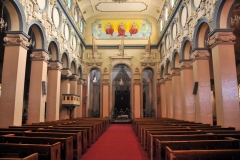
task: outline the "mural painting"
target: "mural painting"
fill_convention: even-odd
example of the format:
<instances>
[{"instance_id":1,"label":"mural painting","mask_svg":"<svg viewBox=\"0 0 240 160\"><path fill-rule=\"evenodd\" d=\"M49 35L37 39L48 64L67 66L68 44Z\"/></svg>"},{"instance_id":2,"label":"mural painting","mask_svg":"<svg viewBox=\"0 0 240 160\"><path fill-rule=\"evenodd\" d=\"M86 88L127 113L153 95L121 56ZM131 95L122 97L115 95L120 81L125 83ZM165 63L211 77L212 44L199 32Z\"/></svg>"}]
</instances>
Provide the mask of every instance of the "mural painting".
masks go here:
<instances>
[{"instance_id":1,"label":"mural painting","mask_svg":"<svg viewBox=\"0 0 240 160\"><path fill-rule=\"evenodd\" d=\"M93 23L92 27L92 31L94 38L99 39L118 39L124 37L128 39L145 39L149 37L150 37L152 29L149 21L144 19L116 19L118 20L112 19L106 19L104 20L97 20Z\"/></svg>"}]
</instances>

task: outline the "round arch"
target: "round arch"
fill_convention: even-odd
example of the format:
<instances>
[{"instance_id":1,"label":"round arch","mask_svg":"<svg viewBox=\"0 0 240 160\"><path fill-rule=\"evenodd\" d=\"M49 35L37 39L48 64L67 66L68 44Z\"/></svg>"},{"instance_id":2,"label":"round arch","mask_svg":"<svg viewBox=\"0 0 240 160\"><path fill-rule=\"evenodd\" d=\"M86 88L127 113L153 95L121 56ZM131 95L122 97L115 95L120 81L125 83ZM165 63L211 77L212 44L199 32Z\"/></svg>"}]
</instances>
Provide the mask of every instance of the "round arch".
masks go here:
<instances>
[{"instance_id":1,"label":"round arch","mask_svg":"<svg viewBox=\"0 0 240 160\"><path fill-rule=\"evenodd\" d=\"M207 48L207 42L205 40L207 39L208 35L209 31L210 33L210 27L208 19L204 18L200 18L195 28L193 36L193 48Z\"/></svg>"},{"instance_id":2,"label":"round arch","mask_svg":"<svg viewBox=\"0 0 240 160\"><path fill-rule=\"evenodd\" d=\"M178 68L177 65L178 65L180 61L180 55L178 51L178 50L175 49L172 55L172 68ZM177 64L177 63L178 63L178 64Z\"/></svg>"},{"instance_id":3,"label":"round arch","mask_svg":"<svg viewBox=\"0 0 240 160\"><path fill-rule=\"evenodd\" d=\"M26 20L25 13L22 7L22 4L18 1L20 0L14 0L10 1L2 1L2 2L5 6L10 14L7 15L9 15L8 26L10 26L11 27L7 27L12 31L22 31L26 33L27 33L26 26ZM12 12L9 12L10 11Z\"/></svg>"},{"instance_id":4,"label":"round arch","mask_svg":"<svg viewBox=\"0 0 240 160\"><path fill-rule=\"evenodd\" d=\"M28 30L27 28L28 33L34 35L29 35L30 37L30 38L34 39L35 38L35 49L43 49L47 50L47 45L46 47L47 41L44 29L42 25L39 21L35 20L32 20L29 24ZM29 32L33 32L31 33L29 33ZM33 36L35 37L31 37Z\"/></svg>"},{"instance_id":5,"label":"round arch","mask_svg":"<svg viewBox=\"0 0 240 160\"><path fill-rule=\"evenodd\" d=\"M170 60L167 58L165 66L165 75L171 74L169 72L171 71L172 67Z\"/></svg>"},{"instance_id":6,"label":"round arch","mask_svg":"<svg viewBox=\"0 0 240 160\"><path fill-rule=\"evenodd\" d=\"M73 74L77 74L77 64L76 59L73 59L71 63L71 70Z\"/></svg>"},{"instance_id":7,"label":"round arch","mask_svg":"<svg viewBox=\"0 0 240 160\"><path fill-rule=\"evenodd\" d=\"M190 58L191 51L192 47L191 45L191 41L189 37L184 37L183 41L182 42L180 53L180 61L187 60L191 59Z\"/></svg>"},{"instance_id":8,"label":"round arch","mask_svg":"<svg viewBox=\"0 0 240 160\"><path fill-rule=\"evenodd\" d=\"M234 4L235 0L219 0L216 5L213 15L213 23L212 27L213 31L215 29L226 28L230 28L230 20L231 14L234 8Z\"/></svg>"},{"instance_id":9,"label":"round arch","mask_svg":"<svg viewBox=\"0 0 240 160\"><path fill-rule=\"evenodd\" d=\"M60 49L58 41L54 38L51 38L49 43L48 46L48 50L50 47L51 51L50 52L52 56L52 60L56 60L61 61L60 56L60 51L59 47ZM52 50L53 48L53 52Z\"/></svg>"},{"instance_id":10,"label":"round arch","mask_svg":"<svg viewBox=\"0 0 240 160\"><path fill-rule=\"evenodd\" d=\"M64 51L61 58L61 61L63 65L63 68L69 68L70 70L70 64L69 55L67 51Z\"/></svg>"},{"instance_id":11,"label":"round arch","mask_svg":"<svg viewBox=\"0 0 240 160\"><path fill-rule=\"evenodd\" d=\"M160 79L163 79L164 77L164 65L162 65L160 71Z\"/></svg>"}]
</instances>

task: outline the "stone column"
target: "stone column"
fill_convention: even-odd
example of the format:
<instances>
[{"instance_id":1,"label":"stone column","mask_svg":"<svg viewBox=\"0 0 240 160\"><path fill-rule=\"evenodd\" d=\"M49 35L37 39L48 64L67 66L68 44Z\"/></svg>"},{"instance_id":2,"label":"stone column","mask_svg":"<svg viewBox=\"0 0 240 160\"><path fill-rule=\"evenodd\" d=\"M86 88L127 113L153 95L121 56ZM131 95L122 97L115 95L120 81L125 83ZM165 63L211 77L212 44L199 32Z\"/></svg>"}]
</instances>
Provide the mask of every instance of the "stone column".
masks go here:
<instances>
[{"instance_id":1,"label":"stone column","mask_svg":"<svg viewBox=\"0 0 240 160\"><path fill-rule=\"evenodd\" d=\"M77 95L81 96L80 97L80 106L77 106L76 109L76 117L82 117L82 87L83 89L82 85L83 87L82 83L83 85L83 80L81 79L80 78L77 82Z\"/></svg>"},{"instance_id":2,"label":"stone column","mask_svg":"<svg viewBox=\"0 0 240 160\"><path fill-rule=\"evenodd\" d=\"M48 71L47 96L46 115L46 121L54 121L59 120L59 115L60 97L60 91L61 73L62 65L60 62L56 61L50 61L48 67Z\"/></svg>"},{"instance_id":3,"label":"stone column","mask_svg":"<svg viewBox=\"0 0 240 160\"><path fill-rule=\"evenodd\" d=\"M45 89L47 88L44 89L42 84L46 82L47 80L47 69L49 57L47 51L41 50L33 50L32 54L30 55L32 63L31 64L31 70L30 81L29 94L28 113L28 118L27 123L29 124L33 123L44 122L45 120L45 109L46 95L44 94L44 90L48 91Z\"/></svg>"},{"instance_id":4,"label":"stone column","mask_svg":"<svg viewBox=\"0 0 240 160\"><path fill-rule=\"evenodd\" d=\"M165 82L166 91L165 89L166 93L166 105L167 117L169 118L173 118L173 106L172 91L172 79L171 75L166 75Z\"/></svg>"},{"instance_id":5,"label":"stone column","mask_svg":"<svg viewBox=\"0 0 240 160\"><path fill-rule=\"evenodd\" d=\"M78 90L77 84L78 76L75 74L73 74L70 76L69 77L70 82L69 80L70 88L70 94L74 94L77 95L77 88ZM73 108L70 108L71 110L72 118L76 118L77 116L77 109L75 109L80 106L73 106L76 107L72 109Z\"/></svg>"},{"instance_id":6,"label":"stone column","mask_svg":"<svg viewBox=\"0 0 240 160\"><path fill-rule=\"evenodd\" d=\"M171 72L172 80L172 91L173 107L173 117L174 119L183 120L183 115L182 117L183 110L182 112L183 108L182 105L181 88L181 81L180 70L179 68L176 68L172 69L172 74Z\"/></svg>"},{"instance_id":7,"label":"stone column","mask_svg":"<svg viewBox=\"0 0 240 160\"><path fill-rule=\"evenodd\" d=\"M183 111L182 109L183 120L195 122L195 104L193 92L194 85L193 76L192 62L190 61L185 60L180 63L181 68L180 72L181 76L181 88L182 94L181 92L182 97L182 101Z\"/></svg>"},{"instance_id":8,"label":"stone column","mask_svg":"<svg viewBox=\"0 0 240 160\"><path fill-rule=\"evenodd\" d=\"M86 80L82 80L84 81L82 85L82 95L81 93L82 97L81 103L82 109L82 117L86 117L86 109L87 97L86 93L87 95L87 89Z\"/></svg>"},{"instance_id":9,"label":"stone column","mask_svg":"<svg viewBox=\"0 0 240 160\"><path fill-rule=\"evenodd\" d=\"M160 80L158 80L157 85L157 117L160 118L161 118L161 103L160 99L161 95L161 91Z\"/></svg>"},{"instance_id":10,"label":"stone column","mask_svg":"<svg viewBox=\"0 0 240 160\"><path fill-rule=\"evenodd\" d=\"M142 93L141 88L141 84L140 79L134 79L133 92L133 118L140 118L141 116L141 112L143 112L143 110L141 108L141 97Z\"/></svg>"},{"instance_id":11,"label":"stone column","mask_svg":"<svg viewBox=\"0 0 240 160\"><path fill-rule=\"evenodd\" d=\"M101 112L104 114L102 114L104 118L106 117L110 117L110 99L109 101L110 97L110 90L109 81L108 79L104 79L102 85L102 96L103 94L102 98L103 96L102 104L103 102L102 107L103 111Z\"/></svg>"},{"instance_id":12,"label":"stone column","mask_svg":"<svg viewBox=\"0 0 240 160\"><path fill-rule=\"evenodd\" d=\"M208 42L209 45L212 50L213 69L214 75L215 96L216 100L217 124L225 127L233 126L237 129L240 129L240 124L239 122L240 112L238 94L238 89L235 57L234 42L236 38L233 33L232 33L234 29L216 29L209 34L210 38Z\"/></svg>"},{"instance_id":13,"label":"stone column","mask_svg":"<svg viewBox=\"0 0 240 160\"><path fill-rule=\"evenodd\" d=\"M161 107L161 116L162 118L166 118L167 116L166 100L166 92L165 81L166 80L162 79L160 81L160 89L161 95L160 99Z\"/></svg>"},{"instance_id":14,"label":"stone column","mask_svg":"<svg viewBox=\"0 0 240 160\"><path fill-rule=\"evenodd\" d=\"M210 55L207 49L195 49L191 55L192 62L193 66L194 80L195 84L196 82L198 83L197 92L195 96L196 118L196 122L200 122L206 124L213 124L212 108L211 99L211 91L210 78L209 59Z\"/></svg>"},{"instance_id":15,"label":"stone column","mask_svg":"<svg viewBox=\"0 0 240 160\"><path fill-rule=\"evenodd\" d=\"M4 41L6 42L5 47L2 75L1 95L0 106L0 116L1 118L0 123L0 127L7 127L10 125L14 125L18 126L22 125L23 100L24 86L25 73L26 61L27 52L29 44L28 41L29 36L22 32L6 32L6 37L4 37Z\"/></svg>"},{"instance_id":16,"label":"stone column","mask_svg":"<svg viewBox=\"0 0 240 160\"><path fill-rule=\"evenodd\" d=\"M60 98L60 116L59 114L61 120L62 119L68 119L70 118L70 114L68 110L64 107L61 105L62 101L61 103L63 96L62 98L62 94L70 94L70 85L68 77L72 74L70 69L66 68L64 68L63 70L62 68L61 83Z\"/></svg>"}]
</instances>

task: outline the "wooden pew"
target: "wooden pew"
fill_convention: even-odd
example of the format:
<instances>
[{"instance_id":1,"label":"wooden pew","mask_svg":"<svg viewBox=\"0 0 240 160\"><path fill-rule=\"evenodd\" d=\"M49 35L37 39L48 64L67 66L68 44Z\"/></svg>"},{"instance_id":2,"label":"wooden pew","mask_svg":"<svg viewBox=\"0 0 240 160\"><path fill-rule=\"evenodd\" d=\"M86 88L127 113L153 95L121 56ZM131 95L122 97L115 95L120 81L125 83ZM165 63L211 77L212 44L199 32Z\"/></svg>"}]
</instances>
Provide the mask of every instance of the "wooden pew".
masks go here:
<instances>
[{"instance_id":1,"label":"wooden pew","mask_svg":"<svg viewBox=\"0 0 240 160\"><path fill-rule=\"evenodd\" d=\"M161 141L173 141L190 140L214 140L215 136L216 135L210 134L189 134L181 135L175 134L177 135L155 135L154 138L155 141L154 142L154 147L153 144L151 148L149 145L149 148L147 152L149 157L150 157L150 160L152 160L154 156L154 151L157 149L154 149L155 143L157 139Z\"/></svg>"},{"instance_id":2,"label":"wooden pew","mask_svg":"<svg viewBox=\"0 0 240 160\"><path fill-rule=\"evenodd\" d=\"M81 132L75 133L65 133L49 132L31 132L27 131L26 133L25 131L25 136L34 137L48 137L61 138L65 138L71 136L73 137L73 159L75 160L79 160L81 158L82 154L82 143Z\"/></svg>"},{"instance_id":3,"label":"wooden pew","mask_svg":"<svg viewBox=\"0 0 240 160\"><path fill-rule=\"evenodd\" d=\"M200 131L158 131L154 132L148 131L147 136L147 141L146 145L148 145L143 147L147 147L147 151L148 155L150 158L150 160L153 156L153 153L155 145L155 143L154 143L156 138L159 136L164 135L186 135L195 134L199 134L202 132Z\"/></svg>"},{"instance_id":4,"label":"wooden pew","mask_svg":"<svg viewBox=\"0 0 240 160\"><path fill-rule=\"evenodd\" d=\"M167 146L173 150L187 150L204 149L232 149L239 148L238 140L236 139L215 140L197 140L179 141L161 141L157 139L156 142L156 159L159 160L165 160L165 147Z\"/></svg>"},{"instance_id":5,"label":"wooden pew","mask_svg":"<svg viewBox=\"0 0 240 160\"><path fill-rule=\"evenodd\" d=\"M34 153L32 154L31 154L27 156L19 157L20 158L11 157L11 156L10 154L8 158L0 158L0 160L38 160L38 153Z\"/></svg>"},{"instance_id":6,"label":"wooden pew","mask_svg":"<svg viewBox=\"0 0 240 160\"><path fill-rule=\"evenodd\" d=\"M35 137L17 136L2 136L1 141L1 143L13 143L30 144L53 144L57 142L61 142L61 159L64 160L72 160L73 158L73 138L72 136L64 138L58 138L40 137Z\"/></svg>"},{"instance_id":7,"label":"wooden pew","mask_svg":"<svg viewBox=\"0 0 240 160\"><path fill-rule=\"evenodd\" d=\"M54 129L69 130L87 130L87 141L88 147L91 147L93 136L92 132L92 128L90 127L80 127L82 126L78 127L64 126L51 126L53 127L49 127L49 129Z\"/></svg>"},{"instance_id":8,"label":"wooden pew","mask_svg":"<svg viewBox=\"0 0 240 160\"><path fill-rule=\"evenodd\" d=\"M40 129L37 131L42 132L50 132L65 133L76 133L81 132L82 142L82 154L86 153L87 151L87 130L75 130L69 129L69 130L53 129Z\"/></svg>"},{"instance_id":9,"label":"wooden pew","mask_svg":"<svg viewBox=\"0 0 240 160\"><path fill-rule=\"evenodd\" d=\"M36 144L22 144L4 143L0 143L0 151L2 156L4 155L15 154L15 155L19 154L20 158L21 156L25 156L34 153L38 152L38 159L41 160L61 160L61 143L59 142L56 143L51 145L44 144L46 145L40 144L42 145Z\"/></svg>"},{"instance_id":10,"label":"wooden pew","mask_svg":"<svg viewBox=\"0 0 240 160\"><path fill-rule=\"evenodd\" d=\"M165 160L201 160L210 160L208 159L215 160L239 160L240 158L240 149L230 149L212 150L172 150L168 147L166 147L166 153L170 156L165 158L167 159Z\"/></svg>"},{"instance_id":11,"label":"wooden pew","mask_svg":"<svg viewBox=\"0 0 240 160\"><path fill-rule=\"evenodd\" d=\"M145 129L143 133L143 135L141 139L142 139L141 143L143 144L145 151L147 148L146 149L147 145L147 135L150 133L156 133L164 131L190 131L190 129L186 128L167 128L163 127L165 128L161 128L151 129L153 128L149 129Z\"/></svg>"}]
</instances>

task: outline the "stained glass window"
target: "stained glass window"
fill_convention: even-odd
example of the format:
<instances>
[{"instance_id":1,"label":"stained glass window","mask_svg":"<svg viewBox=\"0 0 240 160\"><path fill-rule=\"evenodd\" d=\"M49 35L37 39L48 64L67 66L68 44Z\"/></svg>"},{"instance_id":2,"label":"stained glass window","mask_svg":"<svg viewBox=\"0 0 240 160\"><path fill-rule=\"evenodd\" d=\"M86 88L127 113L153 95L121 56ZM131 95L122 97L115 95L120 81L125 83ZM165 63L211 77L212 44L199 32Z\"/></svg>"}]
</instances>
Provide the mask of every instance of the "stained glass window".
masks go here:
<instances>
[{"instance_id":1,"label":"stained glass window","mask_svg":"<svg viewBox=\"0 0 240 160\"><path fill-rule=\"evenodd\" d=\"M72 4L71 1L72 0L67 0L67 5L70 10Z\"/></svg>"}]
</instances>

